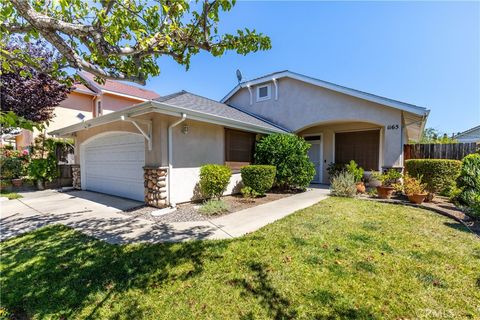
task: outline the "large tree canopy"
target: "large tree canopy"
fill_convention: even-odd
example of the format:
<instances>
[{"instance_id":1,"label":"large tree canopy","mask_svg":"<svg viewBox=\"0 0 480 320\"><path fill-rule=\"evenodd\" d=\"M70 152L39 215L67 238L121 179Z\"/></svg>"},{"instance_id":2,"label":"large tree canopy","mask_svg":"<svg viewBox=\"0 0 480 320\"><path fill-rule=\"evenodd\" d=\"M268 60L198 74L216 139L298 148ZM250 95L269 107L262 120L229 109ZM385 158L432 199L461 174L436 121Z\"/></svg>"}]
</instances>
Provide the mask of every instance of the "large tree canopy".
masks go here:
<instances>
[{"instance_id":1,"label":"large tree canopy","mask_svg":"<svg viewBox=\"0 0 480 320\"><path fill-rule=\"evenodd\" d=\"M62 60L54 66L56 71L65 67L87 70L100 78L134 81L143 84L148 77L158 75L160 71L156 59L161 56L170 56L178 63L188 68L191 56L203 49L215 56L220 56L227 50L233 50L240 54L270 49L271 45L269 38L254 30L244 29L238 30L233 34L220 34L218 25L221 13L231 10L236 0L213 1L163 0L63 0L55 1L33 0L11 0L4 4L0 12L2 20L1 31L8 36L19 33L24 34L27 41L32 37L39 37L48 41L61 54ZM14 53L2 50L1 60L6 66L13 61L21 61L37 68L41 67L38 62L21 52Z\"/></svg>"},{"instance_id":2,"label":"large tree canopy","mask_svg":"<svg viewBox=\"0 0 480 320\"><path fill-rule=\"evenodd\" d=\"M8 70L3 70L1 75L0 92L1 120L3 126L12 128L19 127L30 129L30 123L37 123L39 124L46 123L54 116L54 109L62 101L67 98L67 94L71 91L71 87L66 84L59 82L47 73L41 72L28 66L19 66L13 63ZM47 44L43 41L39 41L25 45L20 41L13 39L4 47L10 52L21 51L31 58L38 60L43 70L51 69L56 62L55 54L48 50ZM20 121L13 120L13 113L19 117Z\"/></svg>"}]
</instances>

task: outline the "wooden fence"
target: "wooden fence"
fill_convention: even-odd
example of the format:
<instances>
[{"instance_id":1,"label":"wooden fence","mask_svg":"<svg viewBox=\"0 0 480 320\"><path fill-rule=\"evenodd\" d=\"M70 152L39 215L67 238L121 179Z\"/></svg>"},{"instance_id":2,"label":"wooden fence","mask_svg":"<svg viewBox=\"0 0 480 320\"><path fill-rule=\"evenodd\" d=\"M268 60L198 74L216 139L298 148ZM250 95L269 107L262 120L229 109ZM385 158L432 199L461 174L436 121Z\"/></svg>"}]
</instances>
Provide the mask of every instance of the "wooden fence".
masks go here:
<instances>
[{"instance_id":1,"label":"wooden fence","mask_svg":"<svg viewBox=\"0 0 480 320\"><path fill-rule=\"evenodd\" d=\"M469 154L474 153L479 149L476 143L454 143L450 144L408 144L404 145L404 160L413 159L449 159L460 160L464 157Z\"/></svg>"}]
</instances>

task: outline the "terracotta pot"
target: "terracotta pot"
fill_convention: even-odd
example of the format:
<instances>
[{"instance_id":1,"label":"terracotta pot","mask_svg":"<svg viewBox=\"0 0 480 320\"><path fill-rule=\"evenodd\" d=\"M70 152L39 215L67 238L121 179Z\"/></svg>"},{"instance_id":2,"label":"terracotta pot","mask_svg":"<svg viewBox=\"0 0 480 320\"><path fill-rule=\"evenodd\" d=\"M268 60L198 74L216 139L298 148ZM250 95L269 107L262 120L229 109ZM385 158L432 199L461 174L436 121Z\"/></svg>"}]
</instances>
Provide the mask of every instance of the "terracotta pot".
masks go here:
<instances>
[{"instance_id":1,"label":"terracotta pot","mask_svg":"<svg viewBox=\"0 0 480 320\"><path fill-rule=\"evenodd\" d=\"M16 179L12 179L11 181L13 186L16 187L21 187L23 183L23 180L20 178Z\"/></svg>"},{"instance_id":2,"label":"terracotta pot","mask_svg":"<svg viewBox=\"0 0 480 320\"><path fill-rule=\"evenodd\" d=\"M395 189L393 188L395 187L379 186L375 189L377 189L377 193L380 199L390 199Z\"/></svg>"},{"instance_id":3,"label":"terracotta pot","mask_svg":"<svg viewBox=\"0 0 480 320\"><path fill-rule=\"evenodd\" d=\"M408 198L411 203L420 204L424 201L428 194L426 193L422 194L415 194L407 195Z\"/></svg>"},{"instance_id":4,"label":"terracotta pot","mask_svg":"<svg viewBox=\"0 0 480 320\"><path fill-rule=\"evenodd\" d=\"M362 182L358 182L356 183L357 193L365 193L366 189L365 184Z\"/></svg>"}]
</instances>

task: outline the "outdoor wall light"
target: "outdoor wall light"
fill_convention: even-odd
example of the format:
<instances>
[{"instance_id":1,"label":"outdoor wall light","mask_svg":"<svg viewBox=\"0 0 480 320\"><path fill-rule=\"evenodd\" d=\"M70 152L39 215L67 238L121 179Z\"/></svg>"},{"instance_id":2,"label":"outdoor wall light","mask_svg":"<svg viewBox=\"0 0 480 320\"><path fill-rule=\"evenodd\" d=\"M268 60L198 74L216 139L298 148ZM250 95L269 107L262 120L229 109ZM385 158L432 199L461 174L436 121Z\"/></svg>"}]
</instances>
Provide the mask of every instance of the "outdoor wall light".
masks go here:
<instances>
[{"instance_id":1,"label":"outdoor wall light","mask_svg":"<svg viewBox=\"0 0 480 320\"><path fill-rule=\"evenodd\" d=\"M181 130L182 133L186 135L187 133L188 135L189 129L188 125L184 125Z\"/></svg>"}]
</instances>

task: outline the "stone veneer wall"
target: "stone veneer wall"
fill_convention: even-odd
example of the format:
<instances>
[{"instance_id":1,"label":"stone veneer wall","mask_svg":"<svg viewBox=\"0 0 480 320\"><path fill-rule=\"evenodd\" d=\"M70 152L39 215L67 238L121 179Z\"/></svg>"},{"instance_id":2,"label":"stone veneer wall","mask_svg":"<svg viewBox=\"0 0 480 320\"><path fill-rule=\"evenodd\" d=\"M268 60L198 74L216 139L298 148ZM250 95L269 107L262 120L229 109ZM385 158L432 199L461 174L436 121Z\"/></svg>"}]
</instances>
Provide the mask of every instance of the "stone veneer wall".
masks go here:
<instances>
[{"instance_id":1,"label":"stone veneer wall","mask_svg":"<svg viewBox=\"0 0 480 320\"><path fill-rule=\"evenodd\" d=\"M168 206L167 199L167 182L166 180L167 176L168 168L164 167L149 167L144 167L145 195L145 203L151 206L162 208Z\"/></svg>"},{"instance_id":2,"label":"stone veneer wall","mask_svg":"<svg viewBox=\"0 0 480 320\"><path fill-rule=\"evenodd\" d=\"M81 176L80 165L73 165L71 166L72 174L72 185L74 189L81 189Z\"/></svg>"}]
</instances>

